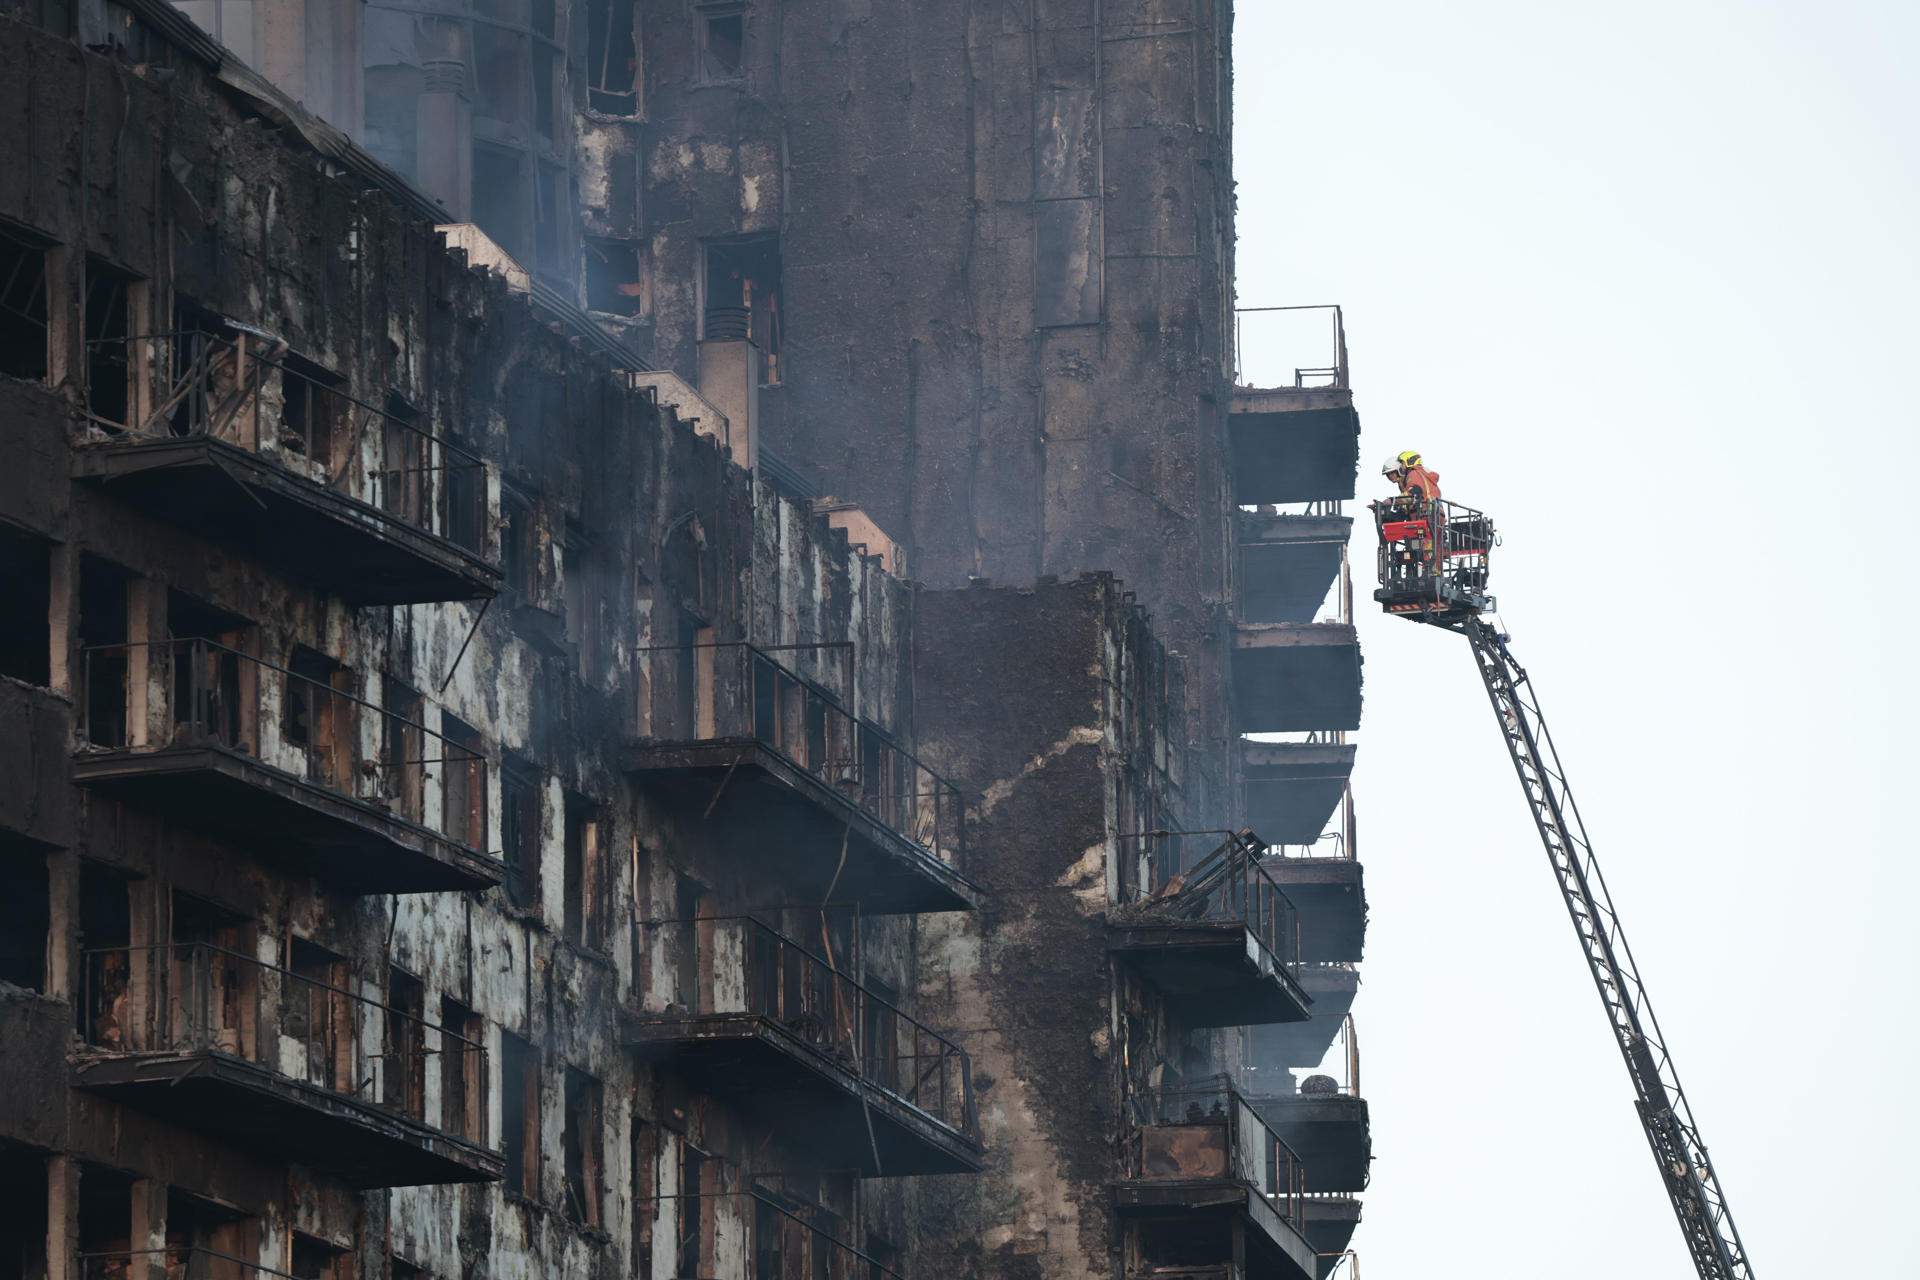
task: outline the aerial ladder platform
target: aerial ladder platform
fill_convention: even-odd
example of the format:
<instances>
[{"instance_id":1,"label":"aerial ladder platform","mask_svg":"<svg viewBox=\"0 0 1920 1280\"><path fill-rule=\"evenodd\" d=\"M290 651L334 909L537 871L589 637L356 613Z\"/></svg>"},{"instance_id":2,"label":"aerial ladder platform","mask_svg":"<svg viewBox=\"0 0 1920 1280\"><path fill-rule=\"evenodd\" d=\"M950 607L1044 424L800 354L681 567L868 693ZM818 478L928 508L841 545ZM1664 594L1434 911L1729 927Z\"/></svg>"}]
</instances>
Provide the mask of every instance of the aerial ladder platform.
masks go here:
<instances>
[{"instance_id":1,"label":"aerial ladder platform","mask_svg":"<svg viewBox=\"0 0 1920 1280\"><path fill-rule=\"evenodd\" d=\"M1465 635L1635 1091L1637 1114L1700 1280L1750 1280L1753 1272L1704 1141L1700 1135L1574 800L1528 674L1511 653L1509 638L1486 619L1497 603L1487 592L1490 554L1500 539L1486 514L1450 502L1400 499L1373 504L1380 536L1376 601L1391 615Z\"/></svg>"}]
</instances>

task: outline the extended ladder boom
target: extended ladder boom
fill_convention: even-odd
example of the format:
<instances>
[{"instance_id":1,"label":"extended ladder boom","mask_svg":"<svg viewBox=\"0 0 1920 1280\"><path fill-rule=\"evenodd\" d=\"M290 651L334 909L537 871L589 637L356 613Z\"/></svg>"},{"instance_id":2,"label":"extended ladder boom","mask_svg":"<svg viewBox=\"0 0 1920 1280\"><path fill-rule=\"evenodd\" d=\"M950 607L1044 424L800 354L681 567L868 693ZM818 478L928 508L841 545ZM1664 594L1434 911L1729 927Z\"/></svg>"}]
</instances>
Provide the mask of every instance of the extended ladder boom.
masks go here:
<instances>
[{"instance_id":1,"label":"extended ladder boom","mask_svg":"<svg viewBox=\"0 0 1920 1280\"><path fill-rule=\"evenodd\" d=\"M1638 1114L1701 1280L1745 1280L1753 1274L1721 1188L1675 1072L1527 676L1507 647L1506 638L1476 614L1457 623L1467 636L1498 721L1636 1091Z\"/></svg>"}]
</instances>

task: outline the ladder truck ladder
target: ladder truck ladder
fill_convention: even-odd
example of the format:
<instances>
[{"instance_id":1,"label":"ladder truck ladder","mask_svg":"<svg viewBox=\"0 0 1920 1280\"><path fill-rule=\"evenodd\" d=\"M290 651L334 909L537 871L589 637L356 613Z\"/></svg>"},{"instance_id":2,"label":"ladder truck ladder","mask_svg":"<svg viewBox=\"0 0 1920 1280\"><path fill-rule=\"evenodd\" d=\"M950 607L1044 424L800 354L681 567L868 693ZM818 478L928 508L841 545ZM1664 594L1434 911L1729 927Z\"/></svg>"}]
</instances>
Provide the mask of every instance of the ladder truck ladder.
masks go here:
<instances>
[{"instance_id":1,"label":"ladder truck ladder","mask_svg":"<svg viewBox=\"0 0 1920 1280\"><path fill-rule=\"evenodd\" d=\"M1637 1112L1700 1280L1751 1280L1751 1266L1657 1023L1526 672L1512 656L1505 637L1474 611L1442 623L1465 633L1619 1047L1635 1089Z\"/></svg>"}]
</instances>

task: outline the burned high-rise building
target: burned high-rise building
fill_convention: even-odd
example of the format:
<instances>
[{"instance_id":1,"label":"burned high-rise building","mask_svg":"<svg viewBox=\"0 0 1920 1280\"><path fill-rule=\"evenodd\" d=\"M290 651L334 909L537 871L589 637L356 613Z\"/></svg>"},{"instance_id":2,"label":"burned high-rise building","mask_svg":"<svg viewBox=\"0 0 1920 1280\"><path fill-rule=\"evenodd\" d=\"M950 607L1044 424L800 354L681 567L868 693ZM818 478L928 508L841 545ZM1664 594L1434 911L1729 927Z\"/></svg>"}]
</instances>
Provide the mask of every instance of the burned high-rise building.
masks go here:
<instances>
[{"instance_id":1,"label":"burned high-rise building","mask_svg":"<svg viewBox=\"0 0 1920 1280\"><path fill-rule=\"evenodd\" d=\"M578 1277L714 1280L1332 1275L1351 1245L1371 1152L1351 1015L1366 919L1349 793L1361 684L1346 552L1358 441L1340 316L1274 387L1240 386L1233 274L1231 4L862 0L431 0L45 0L0 11L8 158L0 177L0 550L0 1079L0 1277Z\"/></svg>"}]
</instances>

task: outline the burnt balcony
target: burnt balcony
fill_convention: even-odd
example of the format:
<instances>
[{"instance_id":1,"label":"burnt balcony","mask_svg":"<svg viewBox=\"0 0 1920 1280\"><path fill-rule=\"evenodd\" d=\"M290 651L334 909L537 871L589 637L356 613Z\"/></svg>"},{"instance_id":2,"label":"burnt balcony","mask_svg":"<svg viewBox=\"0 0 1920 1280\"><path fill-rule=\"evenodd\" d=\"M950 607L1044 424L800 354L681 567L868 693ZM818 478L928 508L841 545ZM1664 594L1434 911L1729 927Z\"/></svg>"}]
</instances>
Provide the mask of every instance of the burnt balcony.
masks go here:
<instances>
[{"instance_id":1,"label":"burnt balcony","mask_svg":"<svg viewBox=\"0 0 1920 1280\"><path fill-rule=\"evenodd\" d=\"M1252 1097L1251 1104L1269 1126L1301 1157L1309 1183L1318 1192L1354 1193L1364 1190L1370 1177L1371 1147L1368 1107L1360 1091L1359 1053L1352 1015L1342 1018L1339 1038L1319 1067L1298 1078L1291 1072L1264 1072L1262 1078L1280 1080L1292 1086L1287 1091Z\"/></svg>"},{"instance_id":2,"label":"burnt balcony","mask_svg":"<svg viewBox=\"0 0 1920 1280\"><path fill-rule=\"evenodd\" d=\"M935 773L880 727L856 715L829 689L792 671L763 649L740 642L652 650L646 729L627 754L627 772L688 821L720 824L729 842L779 851L779 871L797 891L862 903L874 913L976 909L982 892L966 875L966 802L958 787Z\"/></svg>"},{"instance_id":3,"label":"burnt balcony","mask_svg":"<svg viewBox=\"0 0 1920 1280\"><path fill-rule=\"evenodd\" d=\"M1307 1020L1311 1001L1298 983L1299 916L1293 902L1261 866L1262 844L1250 831L1235 834L1188 870L1162 877L1155 891L1136 895L1109 913L1107 946L1165 995L1179 1020L1188 1027L1247 1026Z\"/></svg>"},{"instance_id":4,"label":"burnt balcony","mask_svg":"<svg viewBox=\"0 0 1920 1280\"><path fill-rule=\"evenodd\" d=\"M1317 1274L1315 1251L1305 1235L1307 1184L1304 1167L1295 1153L1223 1076L1196 1085L1168 1089L1136 1103L1142 1113L1128 1126L1123 1180L1114 1186L1115 1206L1129 1222L1129 1275L1199 1274L1237 1259L1244 1259L1243 1280L1312 1280Z\"/></svg>"},{"instance_id":5,"label":"burnt balcony","mask_svg":"<svg viewBox=\"0 0 1920 1280\"><path fill-rule=\"evenodd\" d=\"M334 671L331 683L285 669L211 640L189 639L91 648L83 651L83 745L72 758L75 783L175 817L183 823L237 839L264 856L283 860L338 888L361 894L483 889L501 881L504 865L485 853L487 760L407 717L374 705L337 688L347 673Z\"/></svg>"},{"instance_id":6,"label":"burnt balcony","mask_svg":"<svg viewBox=\"0 0 1920 1280\"><path fill-rule=\"evenodd\" d=\"M384 409L348 394L342 380L290 354L278 340L247 332L188 331L112 340L114 359L133 373L124 421L89 415L90 428L73 450L71 474L168 521L238 547L357 605L401 604L490 598L502 577L489 552L489 475L482 457L427 429L395 398Z\"/></svg>"},{"instance_id":7,"label":"burnt balcony","mask_svg":"<svg viewBox=\"0 0 1920 1280\"><path fill-rule=\"evenodd\" d=\"M1300 910L1300 953L1304 964L1357 964L1363 957L1368 912L1362 863L1358 861L1351 799L1344 798L1332 822L1316 842L1302 845L1276 845L1262 863L1266 871L1287 893Z\"/></svg>"},{"instance_id":8,"label":"burnt balcony","mask_svg":"<svg viewBox=\"0 0 1920 1280\"><path fill-rule=\"evenodd\" d=\"M625 1018L625 1039L641 1057L675 1069L700 1091L733 1104L752 1119L816 1155L822 1167L856 1170L865 1177L977 1171L984 1167L968 1057L960 1047L876 995L845 972L845 958L831 959L754 918L740 916L692 920L637 922L634 934L636 971L653 976L640 1008Z\"/></svg>"},{"instance_id":9,"label":"burnt balcony","mask_svg":"<svg viewBox=\"0 0 1920 1280\"><path fill-rule=\"evenodd\" d=\"M1356 627L1344 620L1306 623L1242 623L1236 626L1233 639L1232 676L1236 719L1241 732L1253 734L1358 729L1362 699L1361 656Z\"/></svg>"},{"instance_id":10,"label":"burnt balcony","mask_svg":"<svg viewBox=\"0 0 1920 1280\"><path fill-rule=\"evenodd\" d=\"M1310 732L1297 741L1241 740L1243 791L1247 823L1276 845L1310 845L1321 841L1337 811L1349 808L1348 785L1358 751L1342 731Z\"/></svg>"},{"instance_id":11,"label":"burnt balcony","mask_svg":"<svg viewBox=\"0 0 1920 1280\"><path fill-rule=\"evenodd\" d=\"M486 1089L485 1047L404 1009L213 943L195 942L84 951L79 1049L73 1059L74 1085L245 1149L320 1170L362 1188L487 1181L500 1177L503 1157L476 1141ZM428 1116L425 1085L430 1068L455 1081L468 1104L450 1125Z\"/></svg>"},{"instance_id":12,"label":"burnt balcony","mask_svg":"<svg viewBox=\"0 0 1920 1280\"><path fill-rule=\"evenodd\" d=\"M1303 1022L1255 1027L1246 1032L1246 1061L1250 1091L1263 1095L1290 1092L1294 1088L1290 1073L1319 1071L1342 1036L1359 987L1358 968L1350 964L1303 965L1299 973L1302 987L1313 1001L1313 1017ZM1273 1084L1252 1084L1256 1081L1273 1081Z\"/></svg>"},{"instance_id":13,"label":"burnt balcony","mask_svg":"<svg viewBox=\"0 0 1920 1280\"><path fill-rule=\"evenodd\" d=\"M1230 406L1229 433L1233 458L1235 501L1242 505L1290 503L1354 498L1358 463L1359 421L1350 387L1343 314L1337 305L1244 308L1236 311L1236 385ZM1254 357L1281 352L1279 365L1262 364Z\"/></svg>"},{"instance_id":14,"label":"burnt balcony","mask_svg":"<svg viewBox=\"0 0 1920 1280\"><path fill-rule=\"evenodd\" d=\"M1336 586L1343 594L1344 613L1351 614L1348 550L1353 519L1338 513L1336 502L1329 510L1308 512L1240 511L1237 518L1239 570L1236 592L1239 618L1249 622L1313 622Z\"/></svg>"}]
</instances>

